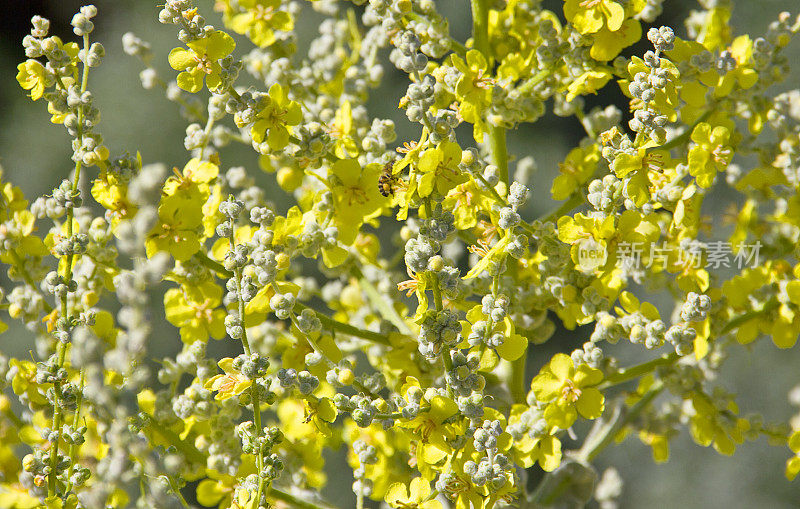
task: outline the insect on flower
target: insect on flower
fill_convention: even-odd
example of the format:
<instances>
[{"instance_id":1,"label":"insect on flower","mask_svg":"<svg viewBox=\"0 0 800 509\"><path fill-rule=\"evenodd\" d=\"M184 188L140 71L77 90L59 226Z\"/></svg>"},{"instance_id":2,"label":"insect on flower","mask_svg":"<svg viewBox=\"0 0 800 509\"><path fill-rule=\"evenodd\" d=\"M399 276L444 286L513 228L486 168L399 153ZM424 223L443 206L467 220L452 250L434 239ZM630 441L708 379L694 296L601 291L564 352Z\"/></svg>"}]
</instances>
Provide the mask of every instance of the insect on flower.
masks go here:
<instances>
[{"instance_id":1,"label":"insect on flower","mask_svg":"<svg viewBox=\"0 0 800 509\"><path fill-rule=\"evenodd\" d=\"M378 189L382 196L386 197L394 195L396 189L398 189L400 182L400 178L392 174L393 167L396 160L391 160L384 165L378 180Z\"/></svg>"}]
</instances>

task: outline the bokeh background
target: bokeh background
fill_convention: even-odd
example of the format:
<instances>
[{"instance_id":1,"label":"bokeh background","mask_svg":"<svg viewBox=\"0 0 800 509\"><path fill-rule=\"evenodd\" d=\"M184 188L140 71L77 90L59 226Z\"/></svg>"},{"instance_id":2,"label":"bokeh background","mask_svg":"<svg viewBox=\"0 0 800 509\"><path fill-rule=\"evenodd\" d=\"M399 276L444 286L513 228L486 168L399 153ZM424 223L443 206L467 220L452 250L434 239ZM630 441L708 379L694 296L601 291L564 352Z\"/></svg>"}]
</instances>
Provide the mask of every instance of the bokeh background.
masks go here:
<instances>
[{"instance_id":1,"label":"bokeh background","mask_svg":"<svg viewBox=\"0 0 800 509\"><path fill-rule=\"evenodd\" d=\"M718 455L713 449L696 446L685 431L672 444L670 462L655 465L648 448L633 438L604 452L597 461L599 470L614 465L625 481L620 508L800 508L800 481L790 485L782 475L789 448L768 446L764 439L742 445L732 459ZM174 77L165 56L177 44L174 27L159 24L157 0L95 0L99 13L93 39L103 42L107 53L102 65L90 74L90 88L103 115L99 128L113 154L140 151L146 163L161 161L169 165L182 167L188 157L183 145L185 123L159 90L145 91L138 80L140 63L122 52L121 35L129 30L153 44L155 65L163 77ZM72 169L67 132L60 126L50 125L44 102L32 103L15 81L16 65L25 58L21 43L34 13L51 19L51 32L67 40L74 38L68 22L81 3L74 0L0 0L0 163L4 169L3 180L18 184L29 199L50 192ZM737 347L717 382L739 395L738 402L743 413L759 412L769 421L787 421L796 410L788 405L787 392L800 381L800 357L796 350L779 351L766 339L747 347ZM534 125L523 126L509 133L509 149L513 157L534 156L539 168L534 184L529 218L543 214L554 206L549 196L550 183L558 171L558 164L584 134L577 121L548 115ZM735 4L733 22L735 34L748 33L758 37L781 11L800 11L799 0L741 0ZM394 108L408 83L387 61L386 82L369 105L370 115L396 119L399 142L417 138L419 129ZM591 330L559 331L547 344L529 352L528 380L555 351L569 352L588 338ZM343 508L355 506L349 488L352 479L344 463L343 451L331 453L331 483L325 494ZM449 16L452 34L463 42L469 35L471 22L467 0L441 0L436 5ZM181 346L174 328L158 318L160 302L156 298L153 316L161 350L152 350L151 356L174 355ZM665 0L665 12L656 24L673 26L680 35L685 34L682 22L690 10L699 7L694 0ZM22 357L33 347L30 332L12 325L12 329L0 337L0 351ZM717 228L721 212L736 200L723 186L706 204ZM244 165L259 174L254 153L234 147L225 153L225 166ZM315 35L320 18L312 14L299 19L300 52ZM625 100L613 84L597 96L587 99L588 106L614 103L626 110ZM260 175L260 183L275 191L267 194L279 204L288 204L271 175ZM210 23L222 26L210 0L198 0L200 10ZM640 361L647 355L635 348L617 349L622 363ZM800 62L800 39L788 49L790 62ZM777 91L797 87L799 75L797 71ZM545 0L545 6L560 13L562 0ZM629 49L625 54L641 54L647 48L643 44ZM220 345L208 353L224 354ZM469 133L463 133L461 144L467 143Z\"/></svg>"}]
</instances>

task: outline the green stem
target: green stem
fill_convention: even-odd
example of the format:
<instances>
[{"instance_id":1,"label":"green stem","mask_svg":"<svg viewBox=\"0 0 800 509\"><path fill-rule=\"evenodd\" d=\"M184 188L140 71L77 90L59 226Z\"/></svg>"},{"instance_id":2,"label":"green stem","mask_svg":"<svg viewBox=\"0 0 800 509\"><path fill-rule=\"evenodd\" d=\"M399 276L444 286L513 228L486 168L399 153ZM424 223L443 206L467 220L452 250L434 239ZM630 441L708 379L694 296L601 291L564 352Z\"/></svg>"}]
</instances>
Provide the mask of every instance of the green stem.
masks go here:
<instances>
[{"instance_id":1,"label":"green stem","mask_svg":"<svg viewBox=\"0 0 800 509\"><path fill-rule=\"evenodd\" d=\"M56 495L56 485L58 473L57 468L60 445L60 438L58 434L55 443L50 445L50 472L48 476L48 498ZM63 414L60 407L59 401L61 393L61 383L54 383L53 412L53 430L61 433ZM59 339L56 346L57 362L57 368L62 368L66 359L66 346ZM71 189L73 193L77 192L79 184L82 166L81 159L77 157ZM73 265L75 257L74 253L69 253L66 258L64 279L68 284L72 277ZM84 115L83 108L78 106L77 113L78 122L77 145L82 147L83 135L82 127ZM71 206L67 211L66 217L67 225L67 237L71 238L74 234L74 210ZM61 299L61 318L70 319L68 296L65 293ZM89 67L84 63L82 68L81 95L86 91L88 84ZM83 51L88 54L89 48L89 37L86 33L83 37Z\"/></svg>"},{"instance_id":2,"label":"green stem","mask_svg":"<svg viewBox=\"0 0 800 509\"><path fill-rule=\"evenodd\" d=\"M582 461L589 462L593 461L603 450L613 442L617 435L622 430L644 411L663 390L664 386L662 382L656 381L642 397L627 411L623 410L622 415L613 422L597 440L587 441L581 449L578 456Z\"/></svg>"},{"instance_id":3,"label":"green stem","mask_svg":"<svg viewBox=\"0 0 800 509\"><path fill-rule=\"evenodd\" d=\"M11 256L15 266L22 277L25 283L42 296L43 307L48 314L53 311L53 307L46 300L40 289L36 284L28 270L24 266L24 261L20 255L13 249L8 250L8 252Z\"/></svg>"},{"instance_id":4,"label":"green stem","mask_svg":"<svg viewBox=\"0 0 800 509\"><path fill-rule=\"evenodd\" d=\"M489 0L471 0L472 20L472 33L474 46L478 51L482 52L488 61L490 60L488 29L489 7Z\"/></svg>"},{"instance_id":5,"label":"green stem","mask_svg":"<svg viewBox=\"0 0 800 509\"><path fill-rule=\"evenodd\" d=\"M673 353L627 368L622 369L607 377L605 381L597 387L601 390L613 386L621 384L648 374L652 372L659 367L670 365L678 361L682 357L674 352ZM743 313L729 320L720 331L718 336L723 336L731 332L750 320L769 312L777 308L779 304L778 299L771 299L760 308Z\"/></svg>"},{"instance_id":6,"label":"green stem","mask_svg":"<svg viewBox=\"0 0 800 509\"><path fill-rule=\"evenodd\" d=\"M232 272L228 270L220 263L210 258L201 250L196 253L193 257L194 259L207 268L226 278L230 278L234 276Z\"/></svg>"},{"instance_id":7,"label":"green stem","mask_svg":"<svg viewBox=\"0 0 800 509\"><path fill-rule=\"evenodd\" d=\"M540 71L535 75L528 79L524 81L516 88L516 92L521 96L523 96L530 92L535 86L542 82L554 73L552 69L546 69L541 71Z\"/></svg>"},{"instance_id":8,"label":"green stem","mask_svg":"<svg viewBox=\"0 0 800 509\"><path fill-rule=\"evenodd\" d=\"M431 288L434 299L434 303L436 311L443 311L443 302L442 297L441 290L439 286L439 280L438 276L434 271L429 272L432 283Z\"/></svg>"},{"instance_id":9,"label":"green stem","mask_svg":"<svg viewBox=\"0 0 800 509\"><path fill-rule=\"evenodd\" d=\"M517 360L512 362L511 385L510 389L514 403L523 404L526 402L527 394L525 379L527 355L527 347L525 351Z\"/></svg>"},{"instance_id":10,"label":"green stem","mask_svg":"<svg viewBox=\"0 0 800 509\"><path fill-rule=\"evenodd\" d=\"M556 209L537 219L543 223L549 221L556 222L558 218L571 211L582 203L584 198L580 192L575 192L568 200L564 202Z\"/></svg>"},{"instance_id":11,"label":"green stem","mask_svg":"<svg viewBox=\"0 0 800 509\"><path fill-rule=\"evenodd\" d=\"M325 509L330 506L325 505L321 506L298 498L290 494L270 486L268 492L268 496L276 500L288 503L292 509Z\"/></svg>"},{"instance_id":12,"label":"green stem","mask_svg":"<svg viewBox=\"0 0 800 509\"><path fill-rule=\"evenodd\" d=\"M720 335L724 335L739 327L748 321L761 315L770 312L778 307L780 303L775 297L767 302L759 309L749 311L731 319L723 328L720 332Z\"/></svg>"},{"instance_id":13,"label":"green stem","mask_svg":"<svg viewBox=\"0 0 800 509\"><path fill-rule=\"evenodd\" d=\"M653 372L658 367L672 364L682 357L674 352L673 353L627 368L622 369L607 377L605 381L597 387L601 390L603 390L609 387L621 384Z\"/></svg>"},{"instance_id":14,"label":"green stem","mask_svg":"<svg viewBox=\"0 0 800 509\"><path fill-rule=\"evenodd\" d=\"M475 48L483 54L491 70L493 58L490 50L488 25L489 17L489 0L471 0L472 18L472 34ZM488 135L488 144L493 164L498 167L501 181L505 184L509 184L508 160L506 138L506 132L504 128L487 123Z\"/></svg>"},{"instance_id":15,"label":"green stem","mask_svg":"<svg viewBox=\"0 0 800 509\"><path fill-rule=\"evenodd\" d=\"M598 436L586 441L578 454L579 461L589 462L595 459L605 448L611 444L619 433L649 406L656 397L666 388L661 380L656 380L649 389L628 411L614 417L611 422ZM661 366L671 365L679 360L681 356L675 352L619 371L609 376L606 381L598 386L600 390L632 380L648 374ZM765 303L760 309L749 311L731 319L721 330L718 335L722 336L729 333L753 318L769 312L780 305L776 298ZM553 478L552 474L548 472L532 495L532 501L541 504L553 501L554 493L554 488L550 488Z\"/></svg>"},{"instance_id":16,"label":"green stem","mask_svg":"<svg viewBox=\"0 0 800 509\"><path fill-rule=\"evenodd\" d=\"M204 154L210 139L210 132L214 125L214 117L209 114L204 130L204 140L200 149L200 154L199 159L203 160Z\"/></svg>"},{"instance_id":17,"label":"green stem","mask_svg":"<svg viewBox=\"0 0 800 509\"><path fill-rule=\"evenodd\" d=\"M239 296L238 301L238 311L239 317L242 323L242 334L241 341L243 348L245 354L249 356L252 354L247 335L245 323L245 307L243 299L241 297L241 268L237 267L234 271L234 275L236 284L237 292Z\"/></svg>"},{"instance_id":18,"label":"green stem","mask_svg":"<svg viewBox=\"0 0 800 509\"><path fill-rule=\"evenodd\" d=\"M153 416L146 412L142 411L142 414L148 419L148 424L155 432L160 434L189 460L195 463L205 464L206 460L205 456L189 441L181 440L179 436L172 430L161 425ZM325 506L319 506L314 504L297 498L287 493L273 487L270 487L267 492L269 497L289 503L294 507L302 509L326 509Z\"/></svg>"},{"instance_id":19,"label":"green stem","mask_svg":"<svg viewBox=\"0 0 800 509\"><path fill-rule=\"evenodd\" d=\"M387 336L380 333L362 329L356 327L333 319L315 310L314 311L324 327L330 330L365 339L384 346L392 346ZM297 301L294 305L300 309L312 309L307 306Z\"/></svg>"},{"instance_id":20,"label":"green stem","mask_svg":"<svg viewBox=\"0 0 800 509\"><path fill-rule=\"evenodd\" d=\"M76 409L73 417L73 421L72 425L74 431L79 427L80 420L81 408L83 400L83 391L85 384L85 368L81 368L80 373L80 390L76 399ZM67 476L68 483L66 492L68 493L72 490L73 484L71 480L72 475L77 459L79 449L79 445L73 443L70 447L69 454L70 462L67 471Z\"/></svg>"},{"instance_id":21,"label":"green stem","mask_svg":"<svg viewBox=\"0 0 800 509\"><path fill-rule=\"evenodd\" d=\"M507 187L509 184L509 173L506 134L506 130L502 127L496 126L488 124L489 148L493 164L499 169L500 179Z\"/></svg>"},{"instance_id":22,"label":"green stem","mask_svg":"<svg viewBox=\"0 0 800 509\"><path fill-rule=\"evenodd\" d=\"M168 476L164 475L173 493L177 498L183 507L187 509L190 509L190 506L180 491L176 486L172 479Z\"/></svg>"},{"instance_id":23,"label":"green stem","mask_svg":"<svg viewBox=\"0 0 800 509\"><path fill-rule=\"evenodd\" d=\"M7 417L18 430L21 430L26 424L10 409L3 409L3 414ZM0 396L0 397L5 398L5 396Z\"/></svg>"},{"instance_id":24,"label":"green stem","mask_svg":"<svg viewBox=\"0 0 800 509\"><path fill-rule=\"evenodd\" d=\"M669 150L677 147L689 140L695 127L709 118L713 110L709 110L704 113L692 126L687 128L685 131L662 146L655 149L657 150Z\"/></svg>"},{"instance_id":25,"label":"green stem","mask_svg":"<svg viewBox=\"0 0 800 509\"><path fill-rule=\"evenodd\" d=\"M206 458L204 454L194 446L192 442L180 438L179 435L172 430L164 426L151 415L143 410L139 411L147 418L147 425L155 432L159 434L167 440L170 444L175 446L177 450L181 452L185 458L193 463L204 465L206 464Z\"/></svg>"},{"instance_id":26,"label":"green stem","mask_svg":"<svg viewBox=\"0 0 800 509\"><path fill-rule=\"evenodd\" d=\"M242 334L241 341L244 352L247 356L251 356L252 352L247 335L247 329L245 323L245 303L242 297L242 271L241 267L234 267L234 274L237 293L238 314L242 325ZM255 427L256 443L259 443L262 431L261 418L261 411L259 398L258 385L254 382L250 387L250 393L253 410ZM259 481L256 501L260 501L264 489L265 479L262 475L264 468L264 451L260 446L256 456L256 464L258 471ZM230 232L228 239L231 251L235 249L236 243L234 235L234 221L230 220Z\"/></svg>"},{"instance_id":27,"label":"green stem","mask_svg":"<svg viewBox=\"0 0 800 509\"><path fill-rule=\"evenodd\" d=\"M665 387L658 381L650 390L625 413L618 411L613 418L611 423L607 423L605 427L596 438L587 441L578 453L575 459L579 462L586 463L592 460L608 446L612 443L619 432L649 406L655 398ZM554 472L548 472L544 476L532 494L530 500L536 507L553 505L564 493L570 486L569 481L556 482L557 477Z\"/></svg>"},{"instance_id":28,"label":"green stem","mask_svg":"<svg viewBox=\"0 0 800 509\"><path fill-rule=\"evenodd\" d=\"M353 274L358 280L359 284L372 304L383 318L393 324L402 333L408 335L412 334L411 330L387 298L383 296L371 282L365 278L362 272L358 266L354 266L351 270Z\"/></svg>"}]
</instances>

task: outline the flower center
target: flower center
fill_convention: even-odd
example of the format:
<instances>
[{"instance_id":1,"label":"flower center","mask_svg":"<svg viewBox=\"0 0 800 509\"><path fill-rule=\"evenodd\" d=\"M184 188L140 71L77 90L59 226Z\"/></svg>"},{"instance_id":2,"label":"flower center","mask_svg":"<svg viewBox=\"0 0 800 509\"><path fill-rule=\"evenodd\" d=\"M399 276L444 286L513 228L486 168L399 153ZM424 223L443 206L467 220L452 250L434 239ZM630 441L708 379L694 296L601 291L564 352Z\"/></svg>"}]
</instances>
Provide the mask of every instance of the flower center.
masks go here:
<instances>
[{"instance_id":1,"label":"flower center","mask_svg":"<svg viewBox=\"0 0 800 509\"><path fill-rule=\"evenodd\" d=\"M347 188L346 192L348 196L348 204L352 206L354 202L360 205L366 203L368 200L365 190L360 187L355 186Z\"/></svg>"},{"instance_id":2,"label":"flower center","mask_svg":"<svg viewBox=\"0 0 800 509\"><path fill-rule=\"evenodd\" d=\"M213 309L210 306L210 299L205 299L205 301L197 307L195 315L198 320L204 320L211 323Z\"/></svg>"},{"instance_id":3,"label":"flower center","mask_svg":"<svg viewBox=\"0 0 800 509\"><path fill-rule=\"evenodd\" d=\"M196 55L194 59L196 63L196 68L207 74L212 74L212 66L213 62L209 58L207 55Z\"/></svg>"},{"instance_id":4,"label":"flower center","mask_svg":"<svg viewBox=\"0 0 800 509\"><path fill-rule=\"evenodd\" d=\"M488 89L495 81L490 77L484 77L484 69L479 69L476 75L473 79L473 86L476 88Z\"/></svg>"},{"instance_id":5,"label":"flower center","mask_svg":"<svg viewBox=\"0 0 800 509\"><path fill-rule=\"evenodd\" d=\"M574 162L570 161L566 161L559 164L559 170L563 173L569 175L575 175L579 172L579 168Z\"/></svg>"},{"instance_id":6,"label":"flower center","mask_svg":"<svg viewBox=\"0 0 800 509\"><path fill-rule=\"evenodd\" d=\"M730 147L725 147L721 146L714 149L713 153L714 159L718 164L727 166L729 159L731 155L731 151Z\"/></svg>"},{"instance_id":7,"label":"flower center","mask_svg":"<svg viewBox=\"0 0 800 509\"><path fill-rule=\"evenodd\" d=\"M266 7L262 5L257 5L253 10L253 17L257 20L268 21L272 18L274 11L274 7Z\"/></svg>"},{"instance_id":8,"label":"flower center","mask_svg":"<svg viewBox=\"0 0 800 509\"><path fill-rule=\"evenodd\" d=\"M562 399L574 403L580 398L581 394L581 390L575 386L572 380L567 380L562 390Z\"/></svg>"},{"instance_id":9,"label":"flower center","mask_svg":"<svg viewBox=\"0 0 800 509\"><path fill-rule=\"evenodd\" d=\"M424 443L428 441L431 433L436 427L436 423L430 419L426 419L414 430L420 434Z\"/></svg>"}]
</instances>

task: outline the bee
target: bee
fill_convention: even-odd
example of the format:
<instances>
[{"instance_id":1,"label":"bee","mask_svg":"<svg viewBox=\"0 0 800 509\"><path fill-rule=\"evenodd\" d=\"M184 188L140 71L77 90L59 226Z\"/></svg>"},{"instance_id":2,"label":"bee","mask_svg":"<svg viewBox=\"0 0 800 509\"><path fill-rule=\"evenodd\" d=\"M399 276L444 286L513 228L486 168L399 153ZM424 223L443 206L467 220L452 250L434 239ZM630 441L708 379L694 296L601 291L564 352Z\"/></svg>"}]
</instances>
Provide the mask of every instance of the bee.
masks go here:
<instances>
[{"instance_id":1,"label":"bee","mask_svg":"<svg viewBox=\"0 0 800 509\"><path fill-rule=\"evenodd\" d=\"M393 166L396 161L393 160L386 163L383 168L380 176L378 180L378 189L383 197L393 196L398 183L400 179L392 173Z\"/></svg>"}]
</instances>

